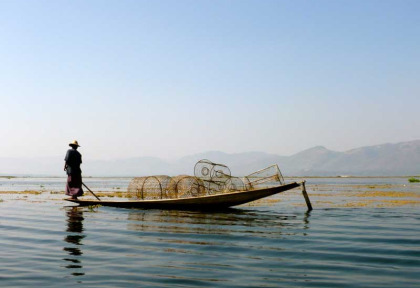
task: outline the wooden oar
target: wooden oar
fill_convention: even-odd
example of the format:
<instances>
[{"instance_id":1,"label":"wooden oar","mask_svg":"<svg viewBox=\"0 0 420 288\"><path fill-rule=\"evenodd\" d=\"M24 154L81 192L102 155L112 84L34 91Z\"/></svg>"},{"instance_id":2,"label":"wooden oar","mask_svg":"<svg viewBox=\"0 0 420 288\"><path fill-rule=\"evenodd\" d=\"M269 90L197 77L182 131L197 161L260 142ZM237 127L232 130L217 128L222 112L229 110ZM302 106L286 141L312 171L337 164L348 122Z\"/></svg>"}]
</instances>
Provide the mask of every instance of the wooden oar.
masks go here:
<instances>
[{"instance_id":1,"label":"wooden oar","mask_svg":"<svg viewBox=\"0 0 420 288\"><path fill-rule=\"evenodd\" d=\"M90 192L96 197L97 200L101 201L101 198L100 200L96 194L95 196L95 193L91 190L88 188L90 187L87 187L82 181L83 186L88 189L89 193Z\"/></svg>"}]
</instances>

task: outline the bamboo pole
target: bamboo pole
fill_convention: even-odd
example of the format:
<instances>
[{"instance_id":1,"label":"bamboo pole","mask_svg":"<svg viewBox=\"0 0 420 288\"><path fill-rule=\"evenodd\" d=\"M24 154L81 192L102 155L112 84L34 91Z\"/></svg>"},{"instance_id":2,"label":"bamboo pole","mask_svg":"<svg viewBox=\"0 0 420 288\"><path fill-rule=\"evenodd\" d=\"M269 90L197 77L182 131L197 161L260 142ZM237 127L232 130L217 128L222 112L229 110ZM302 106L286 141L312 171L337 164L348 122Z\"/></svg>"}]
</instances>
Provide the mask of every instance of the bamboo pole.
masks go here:
<instances>
[{"instance_id":1,"label":"bamboo pole","mask_svg":"<svg viewBox=\"0 0 420 288\"><path fill-rule=\"evenodd\" d=\"M302 189L302 193L305 199L308 209L308 211L311 211L313 209L308 195L306 190L305 183L307 181L302 181L301 183Z\"/></svg>"},{"instance_id":2,"label":"bamboo pole","mask_svg":"<svg viewBox=\"0 0 420 288\"><path fill-rule=\"evenodd\" d=\"M95 196L97 200L101 201L101 199L99 199L99 198L93 191L88 188L90 187L87 187L82 181L83 186L85 186L89 191L90 192Z\"/></svg>"}]
</instances>

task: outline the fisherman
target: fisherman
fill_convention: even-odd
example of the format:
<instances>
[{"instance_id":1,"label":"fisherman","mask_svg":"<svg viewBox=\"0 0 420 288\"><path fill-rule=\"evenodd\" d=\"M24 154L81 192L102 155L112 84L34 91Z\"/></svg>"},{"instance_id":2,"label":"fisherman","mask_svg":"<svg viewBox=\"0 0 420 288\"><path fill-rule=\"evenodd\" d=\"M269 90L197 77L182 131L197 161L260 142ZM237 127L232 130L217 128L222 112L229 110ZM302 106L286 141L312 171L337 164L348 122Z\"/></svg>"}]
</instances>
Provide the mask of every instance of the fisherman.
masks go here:
<instances>
[{"instance_id":1,"label":"fisherman","mask_svg":"<svg viewBox=\"0 0 420 288\"><path fill-rule=\"evenodd\" d=\"M78 197L83 195L82 182L82 178L80 166L82 162L82 155L76 150L80 146L76 140L75 140L68 145L73 148L68 150L65 157L65 163L64 170L68 175L66 187L66 195L70 195L72 199L76 199Z\"/></svg>"}]
</instances>

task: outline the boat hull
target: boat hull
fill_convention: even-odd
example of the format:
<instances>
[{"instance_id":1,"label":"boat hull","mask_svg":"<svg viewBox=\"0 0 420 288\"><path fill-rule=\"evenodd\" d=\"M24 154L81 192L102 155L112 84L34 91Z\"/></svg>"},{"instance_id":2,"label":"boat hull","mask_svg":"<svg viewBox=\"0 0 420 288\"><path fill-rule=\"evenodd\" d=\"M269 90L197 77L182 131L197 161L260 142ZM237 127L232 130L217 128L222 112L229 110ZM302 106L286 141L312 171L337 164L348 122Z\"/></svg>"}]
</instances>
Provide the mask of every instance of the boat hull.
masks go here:
<instances>
[{"instance_id":1,"label":"boat hull","mask_svg":"<svg viewBox=\"0 0 420 288\"><path fill-rule=\"evenodd\" d=\"M97 205L127 208L146 208L169 209L221 209L235 206L243 204L276 194L299 187L301 183L293 182L288 184L269 188L255 190L234 192L222 194L204 196L200 197L176 199L143 200L116 201L103 200L101 201L97 200L65 199L65 200L79 204L81 206Z\"/></svg>"}]
</instances>

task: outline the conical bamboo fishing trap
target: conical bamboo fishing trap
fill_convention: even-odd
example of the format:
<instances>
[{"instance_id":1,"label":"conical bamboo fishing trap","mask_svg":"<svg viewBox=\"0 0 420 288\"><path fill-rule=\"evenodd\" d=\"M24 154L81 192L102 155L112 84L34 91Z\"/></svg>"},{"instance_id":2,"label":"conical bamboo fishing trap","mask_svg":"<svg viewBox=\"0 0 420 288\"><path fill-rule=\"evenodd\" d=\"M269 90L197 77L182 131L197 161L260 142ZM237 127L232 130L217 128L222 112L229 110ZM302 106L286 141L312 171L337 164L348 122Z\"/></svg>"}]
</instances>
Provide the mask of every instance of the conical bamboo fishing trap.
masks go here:
<instances>
[{"instance_id":1,"label":"conical bamboo fishing trap","mask_svg":"<svg viewBox=\"0 0 420 288\"><path fill-rule=\"evenodd\" d=\"M243 191L266 188L284 185L284 180L279 168L276 164L243 177L236 177L231 175L231 171L226 165L214 163L206 159L197 162L194 167L194 176L182 175L172 177L165 175L158 175L133 178L128 187L128 193L130 198L145 200L168 199L187 198L224 193L236 191Z\"/></svg>"}]
</instances>

